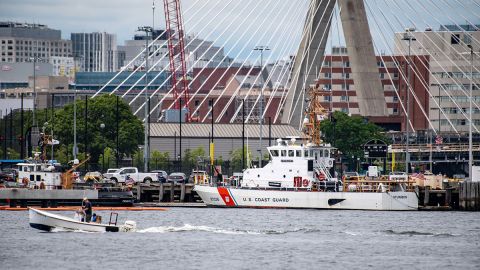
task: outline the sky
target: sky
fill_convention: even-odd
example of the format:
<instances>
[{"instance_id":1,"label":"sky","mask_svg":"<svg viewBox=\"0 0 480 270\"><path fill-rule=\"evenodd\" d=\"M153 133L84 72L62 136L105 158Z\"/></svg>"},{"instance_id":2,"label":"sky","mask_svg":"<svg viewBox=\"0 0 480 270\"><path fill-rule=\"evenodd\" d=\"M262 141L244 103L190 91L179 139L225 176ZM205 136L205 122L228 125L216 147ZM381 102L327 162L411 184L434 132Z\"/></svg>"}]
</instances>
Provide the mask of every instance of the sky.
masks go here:
<instances>
[{"instance_id":1,"label":"sky","mask_svg":"<svg viewBox=\"0 0 480 270\"><path fill-rule=\"evenodd\" d=\"M225 53L236 59L248 59L252 62L259 62L259 53L251 51L255 46L262 45L267 46L272 50L265 52L264 61L269 62L295 54L301 37L301 33L310 0L181 0L186 33L213 41L216 45L225 47ZM152 0L4 0L0 0L0 20L47 24L50 28L62 30L62 37L70 39L70 32L90 32L103 31L117 34L117 45L122 45L124 40L132 39L138 26L152 25ZM405 27L414 25L419 31L429 26L436 30L442 24L464 24L468 21L474 24L480 24L480 1L476 0L366 0L366 8L374 42L379 50L388 54L392 50L393 32L402 31ZM345 45L340 23L336 20L337 14L332 17L332 27L328 43L327 50L332 46ZM155 17L155 28L165 28L163 7L163 0L156 0Z\"/></svg>"}]
</instances>

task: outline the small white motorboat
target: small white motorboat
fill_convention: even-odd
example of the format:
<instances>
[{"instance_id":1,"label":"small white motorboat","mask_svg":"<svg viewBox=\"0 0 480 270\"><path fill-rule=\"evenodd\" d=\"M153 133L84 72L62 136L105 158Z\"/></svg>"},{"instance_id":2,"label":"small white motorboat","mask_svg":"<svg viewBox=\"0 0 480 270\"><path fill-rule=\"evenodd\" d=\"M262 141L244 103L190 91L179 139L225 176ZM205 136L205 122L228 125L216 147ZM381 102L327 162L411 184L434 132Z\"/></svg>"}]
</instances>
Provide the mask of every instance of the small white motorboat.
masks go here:
<instances>
[{"instance_id":1,"label":"small white motorboat","mask_svg":"<svg viewBox=\"0 0 480 270\"><path fill-rule=\"evenodd\" d=\"M46 231L51 231L56 228L68 230L76 230L90 232L125 232L134 231L136 228L136 221L126 221L124 225L117 226L117 222L110 222L106 224L91 222L82 222L75 219L59 215L53 214L49 212L36 209L32 208L29 208L29 223L31 227L41 230Z\"/></svg>"}]
</instances>

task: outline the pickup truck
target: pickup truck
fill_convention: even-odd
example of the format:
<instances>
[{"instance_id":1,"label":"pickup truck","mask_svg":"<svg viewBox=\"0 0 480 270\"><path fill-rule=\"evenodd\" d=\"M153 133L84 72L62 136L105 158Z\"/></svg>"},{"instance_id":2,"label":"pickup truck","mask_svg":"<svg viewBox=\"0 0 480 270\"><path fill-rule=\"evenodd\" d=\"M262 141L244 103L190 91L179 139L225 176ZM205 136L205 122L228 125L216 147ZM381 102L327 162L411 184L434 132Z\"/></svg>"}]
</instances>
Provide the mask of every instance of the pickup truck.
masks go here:
<instances>
[{"instance_id":1,"label":"pickup truck","mask_svg":"<svg viewBox=\"0 0 480 270\"><path fill-rule=\"evenodd\" d=\"M159 181L157 173L140 173L136 167L124 167L119 169L115 172L111 174L110 179L111 180L118 183L124 183L126 180L127 176L135 182L135 183L140 182L146 183L150 183L154 181Z\"/></svg>"}]
</instances>

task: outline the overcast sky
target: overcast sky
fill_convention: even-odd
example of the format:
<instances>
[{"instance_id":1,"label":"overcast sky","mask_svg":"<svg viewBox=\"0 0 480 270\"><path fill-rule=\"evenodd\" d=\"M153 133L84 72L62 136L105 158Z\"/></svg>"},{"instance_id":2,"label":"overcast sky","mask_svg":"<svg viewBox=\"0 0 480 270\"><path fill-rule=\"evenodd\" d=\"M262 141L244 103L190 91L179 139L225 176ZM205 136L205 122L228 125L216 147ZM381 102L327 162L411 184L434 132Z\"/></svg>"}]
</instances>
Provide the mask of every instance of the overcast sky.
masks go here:
<instances>
[{"instance_id":1,"label":"overcast sky","mask_svg":"<svg viewBox=\"0 0 480 270\"><path fill-rule=\"evenodd\" d=\"M248 58L254 61L258 53L249 56L251 49L258 45L268 45L272 50L264 56L265 60L279 59L294 54L299 43L301 31L310 0L182 0L182 8L184 13L185 29L187 33L214 41L216 45L223 46L230 56L243 59ZM122 45L124 40L132 38L137 27L152 24L152 0L0 0L0 20L47 24L51 28L62 30L63 38L70 38L70 32L87 32L104 31L117 34L117 44ZM463 24L469 21L475 24L480 24L480 5L478 0L421 0L420 4L417 0L367 0L367 11L374 41L379 48L388 54L390 50L385 40L391 43L393 31L401 31L407 26L415 25L420 31L429 26L437 30L440 24ZM332 37L327 47L343 44L342 34L337 34L341 28L333 15ZM155 21L155 28L164 28L165 24L163 9L163 0L156 0ZM386 38L379 34L379 28L383 29Z\"/></svg>"}]
</instances>

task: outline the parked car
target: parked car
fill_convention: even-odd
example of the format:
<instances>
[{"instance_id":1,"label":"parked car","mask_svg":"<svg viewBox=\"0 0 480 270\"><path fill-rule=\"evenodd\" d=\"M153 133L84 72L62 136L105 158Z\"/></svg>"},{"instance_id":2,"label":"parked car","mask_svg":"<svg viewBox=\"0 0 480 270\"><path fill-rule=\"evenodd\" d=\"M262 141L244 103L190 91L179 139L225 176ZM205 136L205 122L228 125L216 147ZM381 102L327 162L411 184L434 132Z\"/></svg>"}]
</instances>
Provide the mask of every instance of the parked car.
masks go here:
<instances>
[{"instance_id":1,"label":"parked car","mask_svg":"<svg viewBox=\"0 0 480 270\"><path fill-rule=\"evenodd\" d=\"M157 173L158 177L158 180L163 183L165 183L167 181L168 175L166 171L160 170L153 170L152 173Z\"/></svg>"},{"instance_id":2,"label":"parked car","mask_svg":"<svg viewBox=\"0 0 480 270\"><path fill-rule=\"evenodd\" d=\"M119 170L118 168L112 168L108 169L106 173L103 174L104 178L109 179L113 176L113 174Z\"/></svg>"},{"instance_id":3,"label":"parked car","mask_svg":"<svg viewBox=\"0 0 480 270\"><path fill-rule=\"evenodd\" d=\"M10 172L0 171L0 181L14 181L14 177L13 173Z\"/></svg>"},{"instance_id":4,"label":"parked car","mask_svg":"<svg viewBox=\"0 0 480 270\"><path fill-rule=\"evenodd\" d=\"M124 183L127 178L127 176L136 183L138 182L149 183L153 182L154 181L158 181L158 175L155 173L140 173L136 167L125 167L119 169L115 172L114 172L110 178L110 180L112 180L115 182L120 183Z\"/></svg>"},{"instance_id":5,"label":"parked car","mask_svg":"<svg viewBox=\"0 0 480 270\"><path fill-rule=\"evenodd\" d=\"M16 170L11 168L6 168L1 171L0 172L0 179L6 181L16 181L17 176L18 174Z\"/></svg>"},{"instance_id":6,"label":"parked car","mask_svg":"<svg viewBox=\"0 0 480 270\"><path fill-rule=\"evenodd\" d=\"M185 174L184 173L174 172L169 175L167 181L170 182L176 182L185 183L187 182L187 178Z\"/></svg>"}]
</instances>

